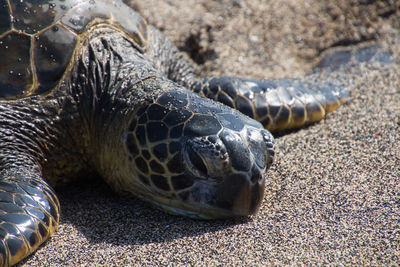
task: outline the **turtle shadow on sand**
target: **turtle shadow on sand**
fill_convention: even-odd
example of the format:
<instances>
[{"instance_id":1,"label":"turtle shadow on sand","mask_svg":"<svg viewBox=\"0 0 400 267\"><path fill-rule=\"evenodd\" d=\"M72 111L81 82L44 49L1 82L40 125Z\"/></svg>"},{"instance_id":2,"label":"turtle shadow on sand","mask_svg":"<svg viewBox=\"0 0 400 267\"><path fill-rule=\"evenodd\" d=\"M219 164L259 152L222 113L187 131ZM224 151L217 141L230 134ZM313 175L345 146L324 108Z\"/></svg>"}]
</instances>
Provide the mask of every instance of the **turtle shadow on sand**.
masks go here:
<instances>
[{"instance_id":1,"label":"turtle shadow on sand","mask_svg":"<svg viewBox=\"0 0 400 267\"><path fill-rule=\"evenodd\" d=\"M169 241L184 237L196 236L206 233L219 231L237 224L241 224L251 221L251 217L246 217L227 220L196 220L181 216L170 215L145 202L133 197L122 197L114 192L108 185L99 178L100 181L88 181L78 184L71 184L63 187L56 190L60 201L62 215L60 224L70 224L77 228L91 243L99 243L103 242L110 243L114 245L136 245Z\"/></svg>"}]
</instances>

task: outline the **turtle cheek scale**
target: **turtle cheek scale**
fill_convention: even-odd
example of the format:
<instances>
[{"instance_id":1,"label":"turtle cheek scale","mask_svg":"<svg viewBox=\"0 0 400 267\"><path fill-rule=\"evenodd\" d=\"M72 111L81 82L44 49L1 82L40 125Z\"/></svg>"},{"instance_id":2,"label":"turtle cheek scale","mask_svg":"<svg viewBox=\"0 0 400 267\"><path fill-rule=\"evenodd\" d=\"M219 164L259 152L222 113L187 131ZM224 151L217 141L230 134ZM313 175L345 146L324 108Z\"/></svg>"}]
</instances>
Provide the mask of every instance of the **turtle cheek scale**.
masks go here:
<instances>
[{"instance_id":1,"label":"turtle cheek scale","mask_svg":"<svg viewBox=\"0 0 400 267\"><path fill-rule=\"evenodd\" d=\"M215 218L241 216L246 216L255 213L258 209L263 198L265 182L265 173L272 161L273 153L273 138L259 123L228 107L220 105L199 97L189 92L174 91L162 95L156 102L141 110L130 125L126 145L130 154L132 174L130 179L135 180L135 188L130 191L170 213L197 218ZM177 106L177 101L183 105Z\"/></svg>"}]
</instances>

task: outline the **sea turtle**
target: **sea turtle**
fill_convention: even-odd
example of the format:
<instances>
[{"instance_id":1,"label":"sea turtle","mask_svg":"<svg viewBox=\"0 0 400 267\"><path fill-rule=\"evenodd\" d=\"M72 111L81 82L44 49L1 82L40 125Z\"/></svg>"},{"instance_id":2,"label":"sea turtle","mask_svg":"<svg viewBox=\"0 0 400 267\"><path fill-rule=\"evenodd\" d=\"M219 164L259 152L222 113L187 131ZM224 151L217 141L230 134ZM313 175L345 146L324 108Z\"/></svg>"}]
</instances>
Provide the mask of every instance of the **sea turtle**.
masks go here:
<instances>
[{"instance_id":1,"label":"sea turtle","mask_svg":"<svg viewBox=\"0 0 400 267\"><path fill-rule=\"evenodd\" d=\"M202 78L196 75L191 66L169 39L147 23L140 15L118 0L0 0L0 237L0 265L12 265L29 255L56 230L61 211L56 195L51 187L96 173L118 192L134 195L171 213L198 218L214 218L249 215L257 211L263 198L266 172L272 162L274 154L274 139L268 130L275 131L299 127L318 121L345 101L349 95L347 89L312 74L305 79L256 80L231 77Z\"/></svg>"}]
</instances>

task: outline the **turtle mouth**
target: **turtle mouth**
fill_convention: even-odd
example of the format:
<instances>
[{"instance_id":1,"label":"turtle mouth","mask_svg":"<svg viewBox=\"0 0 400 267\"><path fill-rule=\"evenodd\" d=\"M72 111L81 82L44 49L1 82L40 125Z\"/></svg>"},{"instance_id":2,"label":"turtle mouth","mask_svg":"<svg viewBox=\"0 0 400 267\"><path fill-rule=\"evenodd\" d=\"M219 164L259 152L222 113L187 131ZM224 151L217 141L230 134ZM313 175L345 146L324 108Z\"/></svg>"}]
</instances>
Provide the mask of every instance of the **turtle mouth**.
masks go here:
<instances>
[{"instance_id":1,"label":"turtle mouth","mask_svg":"<svg viewBox=\"0 0 400 267\"><path fill-rule=\"evenodd\" d=\"M157 206L162 210L167 212L172 215L183 216L195 219L202 219L206 220L219 219L225 219L235 217L243 217L248 215L244 214L230 210L209 205L203 203L200 205L194 205L191 203L187 203L180 200L167 198L167 197L158 196L153 199L153 203Z\"/></svg>"},{"instance_id":2,"label":"turtle mouth","mask_svg":"<svg viewBox=\"0 0 400 267\"><path fill-rule=\"evenodd\" d=\"M219 182L201 181L197 181L191 189L185 190L187 194L184 198L171 198L167 196L159 195L155 195L151 196L151 201L157 206L170 214L184 216L196 219L220 219L236 217L246 217L255 214L258 210L261 204L263 197L265 184L264 179L260 179L254 184L249 183L249 179L246 175L239 173L232 173L223 180ZM259 177L262 172L258 172L255 176Z\"/></svg>"}]
</instances>

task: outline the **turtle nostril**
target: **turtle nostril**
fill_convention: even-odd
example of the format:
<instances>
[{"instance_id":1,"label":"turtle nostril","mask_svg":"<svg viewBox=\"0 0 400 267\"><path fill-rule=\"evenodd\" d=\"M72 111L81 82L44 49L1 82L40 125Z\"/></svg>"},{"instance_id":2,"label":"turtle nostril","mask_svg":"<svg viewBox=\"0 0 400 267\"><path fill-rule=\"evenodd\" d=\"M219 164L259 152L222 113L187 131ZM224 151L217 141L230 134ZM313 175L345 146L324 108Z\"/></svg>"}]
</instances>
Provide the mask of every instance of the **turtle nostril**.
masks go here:
<instances>
[{"instance_id":1,"label":"turtle nostril","mask_svg":"<svg viewBox=\"0 0 400 267\"><path fill-rule=\"evenodd\" d=\"M189 149L188 151L188 155L191 162L194 166L201 174L206 175L208 174L207 168L202 159L198 154L198 153L193 150L194 149Z\"/></svg>"}]
</instances>

